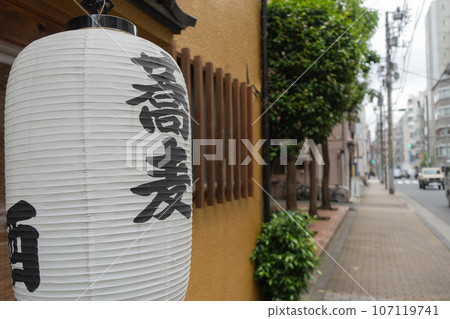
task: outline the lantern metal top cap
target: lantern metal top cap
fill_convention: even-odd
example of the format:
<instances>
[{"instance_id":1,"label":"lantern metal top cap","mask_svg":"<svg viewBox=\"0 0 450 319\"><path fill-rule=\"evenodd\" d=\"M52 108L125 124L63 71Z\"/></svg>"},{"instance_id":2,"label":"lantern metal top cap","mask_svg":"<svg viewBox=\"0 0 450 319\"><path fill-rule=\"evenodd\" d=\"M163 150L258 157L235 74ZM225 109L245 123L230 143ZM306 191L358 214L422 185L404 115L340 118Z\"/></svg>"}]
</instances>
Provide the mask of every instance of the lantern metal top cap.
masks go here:
<instances>
[{"instance_id":1,"label":"lantern metal top cap","mask_svg":"<svg viewBox=\"0 0 450 319\"><path fill-rule=\"evenodd\" d=\"M118 17L109 15L95 14L90 15L80 16L69 20L66 24L66 31L81 29L86 28L102 28L113 29L129 33L136 36L137 34L137 29L135 25L131 22L125 19Z\"/></svg>"}]
</instances>

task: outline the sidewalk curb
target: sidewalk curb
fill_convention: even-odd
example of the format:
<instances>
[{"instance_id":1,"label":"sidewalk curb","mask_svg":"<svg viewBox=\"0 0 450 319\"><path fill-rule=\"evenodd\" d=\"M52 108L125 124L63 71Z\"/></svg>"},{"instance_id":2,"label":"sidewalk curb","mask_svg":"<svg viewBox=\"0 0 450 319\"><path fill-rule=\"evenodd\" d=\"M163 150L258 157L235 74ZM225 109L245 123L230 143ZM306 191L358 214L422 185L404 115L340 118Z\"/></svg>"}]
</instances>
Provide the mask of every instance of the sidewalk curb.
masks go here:
<instances>
[{"instance_id":1,"label":"sidewalk curb","mask_svg":"<svg viewBox=\"0 0 450 319\"><path fill-rule=\"evenodd\" d=\"M396 196L402 200L411 212L413 212L431 231L450 251L450 227L437 216L431 212L405 193L400 190L396 189Z\"/></svg>"}]
</instances>

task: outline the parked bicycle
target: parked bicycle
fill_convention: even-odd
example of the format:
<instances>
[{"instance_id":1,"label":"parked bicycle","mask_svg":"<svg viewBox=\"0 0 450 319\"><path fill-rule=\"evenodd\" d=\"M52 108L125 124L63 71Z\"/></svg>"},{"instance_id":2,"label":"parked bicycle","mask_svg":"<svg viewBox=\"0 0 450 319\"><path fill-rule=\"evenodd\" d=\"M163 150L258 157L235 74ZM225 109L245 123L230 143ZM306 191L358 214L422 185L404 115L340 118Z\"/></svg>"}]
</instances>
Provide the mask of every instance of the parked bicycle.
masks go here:
<instances>
[{"instance_id":1,"label":"parked bicycle","mask_svg":"<svg viewBox=\"0 0 450 319\"><path fill-rule=\"evenodd\" d=\"M297 199L300 200L309 200L310 196L310 186L302 185L303 184L298 184L297 187ZM321 200L321 186L317 186L317 199L320 200Z\"/></svg>"},{"instance_id":2,"label":"parked bicycle","mask_svg":"<svg viewBox=\"0 0 450 319\"><path fill-rule=\"evenodd\" d=\"M350 191L348 187L341 185L337 184L336 183L334 187L329 187L330 197L331 201L343 202L347 202L350 198Z\"/></svg>"},{"instance_id":3,"label":"parked bicycle","mask_svg":"<svg viewBox=\"0 0 450 319\"><path fill-rule=\"evenodd\" d=\"M333 187L329 187L329 192L331 201L340 202L347 202L350 198L350 192L348 187L337 184ZM298 184L297 189L297 200L309 200L310 196L310 187L302 184ZM322 190L321 186L318 186L317 199L321 201Z\"/></svg>"},{"instance_id":4,"label":"parked bicycle","mask_svg":"<svg viewBox=\"0 0 450 319\"><path fill-rule=\"evenodd\" d=\"M300 200L308 200L310 196L310 187L305 185L299 184L298 183L296 192L297 194L297 199Z\"/></svg>"}]
</instances>

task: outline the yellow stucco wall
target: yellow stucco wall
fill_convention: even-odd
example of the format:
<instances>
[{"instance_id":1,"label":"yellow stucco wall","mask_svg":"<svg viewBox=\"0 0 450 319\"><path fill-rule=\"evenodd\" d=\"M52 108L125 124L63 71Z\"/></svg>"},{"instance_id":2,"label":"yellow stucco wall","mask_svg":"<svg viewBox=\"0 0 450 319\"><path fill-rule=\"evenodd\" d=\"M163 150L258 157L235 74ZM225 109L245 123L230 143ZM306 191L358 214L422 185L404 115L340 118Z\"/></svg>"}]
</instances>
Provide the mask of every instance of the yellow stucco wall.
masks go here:
<instances>
[{"instance_id":1,"label":"yellow stucco wall","mask_svg":"<svg viewBox=\"0 0 450 319\"><path fill-rule=\"evenodd\" d=\"M254 264L248 260L260 231L262 212L262 194L260 188L255 184L255 197L194 210L193 223L193 239L191 273L186 300L246 300L259 299L258 291L253 279ZM180 35L175 35L176 50L186 47L190 47L192 56L201 55L204 62L213 62L215 67L222 67L225 73L230 73L241 82L247 82L247 68L249 81L257 90L261 92L260 35L260 19L259 0L238 0L218 1L200 0L196 1L186 0L177 0L178 5L187 13L198 18L195 28L186 28ZM260 95L258 95L253 106L254 120L260 115ZM261 121L257 121L253 129L255 141L260 138ZM255 178L261 185L261 168L255 166Z\"/></svg>"},{"instance_id":2,"label":"yellow stucco wall","mask_svg":"<svg viewBox=\"0 0 450 319\"><path fill-rule=\"evenodd\" d=\"M242 81L246 81L246 64L248 63L250 83L255 85L259 90L261 86L260 41L260 16L259 1L253 0L235 0L219 1L199 0L195 1L189 0L178 0L179 6L186 12L198 18L196 26L187 28L179 35L175 35L175 39L177 48L190 47L192 55L202 55L205 61L214 62L215 67L222 67L225 73L229 72Z\"/></svg>"},{"instance_id":3,"label":"yellow stucco wall","mask_svg":"<svg viewBox=\"0 0 450 319\"><path fill-rule=\"evenodd\" d=\"M254 197L193 210L193 237L191 271L186 300L253 300L261 298L253 277L254 266L249 257L259 236L262 219L262 192L258 185L254 184ZM229 73L241 82L248 82L261 92L260 35L260 19L259 0L233 0L221 1L199 0L177 0L182 10L198 19L195 27L189 27L178 35L173 35L171 31L160 24L125 0L115 1L116 5L111 14L124 17L137 25L140 36L166 48L174 40L178 51L185 47L191 48L191 58L197 55L202 55L204 63L213 62L215 67L222 67L225 73ZM82 11L73 1L61 0L44 0L74 16L83 15ZM261 97L259 93L254 95L253 118L259 117L261 106ZM253 126L254 142L260 138L261 120ZM262 185L261 168L255 165L254 174L256 180Z\"/></svg>"}]
</instances>

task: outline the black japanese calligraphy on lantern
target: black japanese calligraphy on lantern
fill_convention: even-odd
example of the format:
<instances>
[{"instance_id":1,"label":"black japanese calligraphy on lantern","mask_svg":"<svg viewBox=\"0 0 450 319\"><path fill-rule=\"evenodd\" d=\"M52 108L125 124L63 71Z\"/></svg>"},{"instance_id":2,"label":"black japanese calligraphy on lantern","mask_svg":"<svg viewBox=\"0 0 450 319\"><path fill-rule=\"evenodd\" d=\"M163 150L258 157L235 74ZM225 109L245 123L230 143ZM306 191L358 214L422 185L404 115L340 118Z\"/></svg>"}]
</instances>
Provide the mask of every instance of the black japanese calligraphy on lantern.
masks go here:
<instances>
[{"instance_id":1,"label":"black japanese calligraphy on lantern","mask_svg":"<svg viewBox=\"0 0 450 319\"><path fill-rule=\"evenodd\" d=\"M166 52L160 51L161 57L149 56L142 52L140 57L131 59L133 63L144 68L153 85L135 84L131 85L141 93L138 97L128 100L127 104L134 106L149 103L142 106L139 119L145 130L151 134L158 130L162 133L168 133L175 136L180 136L186 141L189 137L189 109L186 89L176 81L175 73L179 72L177 66ZM191 183L191 178L188 172L186 150L179 146L176 138L168 135L161 141L164 148L164 154L160 156L147 157L145 161L155 168L147 174L152 177L152 181L130 189L133 193L142 196L154 195L150 204L134 219L134 223L144 223L153 217L159 220L168 219L176 210L189 219L191 215L191 205L182 202L182 197Z\"/></svg>"},{"instance_id":2,"label":"black japanese calligraphy on lantern","mask_svg":"<svg viewBox=\"0 0 450 319\"><path fill-rule=\"evenodd\" d=\"M12 267L12 277L14 286L18 282L23 282L30 293L34 291L40 286L40 277L38 253L38 243L39 233L34 227L20 223L36 216L36 210L32 205L25 201L21 200L11 207L7 212L8 245L9 249L9 254L11 265L22 264L22 269L18 268Z\"/></svg>"},{"instance_id":3,"label":"black japanese calligraphy on lantern","mask_svg":"<svg viewBox=\"0 0 450 319\"><path fill-rule=\"evenodd\" d=\"M148 221L152 217L162 220L166 219L176 210L189 219L191 215L191 209L190 205L184 203L180 200L190 184L191 180L188 174L188 168L184 162L186 159L186 154L184 150L178 146L174 138L170 138L163 142L165 154L160 156L156 156L146 161L152 161L153 165L160 169L149 173L149 175L158 179L154 181L140 185L130 190L134 193L143 196L148 196L154 193L157 194L152 201L134 220L135 223L140 223ZM154 214L157 210L162 205L167 205L160 213Z\"/></svg>"},{"instance_id":4,"label":"black japanese calligraphy on lantern","mask_svg":"<svg viewBox=\"0 0 450 319\"><path fill-rule=\"evenodd\" d=\"M177 67L166 52L161 51L162 57L147 56L145 53L141 53L141 57L137 58L131 58L132 62L143 67L150 79L157 82L151 85L132 84L133 88L143 92L140 96L126 101L130 105L136 105L148 102L158 109L150 111L148 107L144 106L141 111L139 118L142 125L149 133L153 133L157 127L161 133L173 133L177 135L181 135L186 141L189 136L189 110L188 103L186 99L187 93L184 87L176 82L175 73Z\"/></svg>"}]
</instances>

